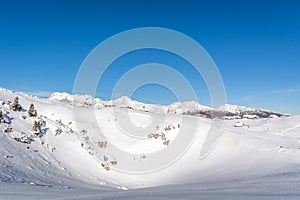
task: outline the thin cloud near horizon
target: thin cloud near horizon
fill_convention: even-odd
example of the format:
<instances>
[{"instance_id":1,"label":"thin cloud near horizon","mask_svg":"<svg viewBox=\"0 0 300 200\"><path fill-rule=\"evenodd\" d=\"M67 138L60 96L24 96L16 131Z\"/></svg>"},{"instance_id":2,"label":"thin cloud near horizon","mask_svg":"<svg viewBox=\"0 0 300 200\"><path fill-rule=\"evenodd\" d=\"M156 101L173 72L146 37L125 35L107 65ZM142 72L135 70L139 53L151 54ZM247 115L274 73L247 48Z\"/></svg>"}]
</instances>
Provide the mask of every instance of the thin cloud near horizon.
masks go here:
<instances>
[{"instance_id":1,"label":"thin cloud near horizon","mask_svg":"<svg viewBox=\"0 0 300 200\"><path fill-rule=\"evenodd\" d=\"M272 93L278 93L289 94L293 94L300 93L300 88L290 88L288 89L276 90L272 90Z\"/></svg>"}]
</instances>

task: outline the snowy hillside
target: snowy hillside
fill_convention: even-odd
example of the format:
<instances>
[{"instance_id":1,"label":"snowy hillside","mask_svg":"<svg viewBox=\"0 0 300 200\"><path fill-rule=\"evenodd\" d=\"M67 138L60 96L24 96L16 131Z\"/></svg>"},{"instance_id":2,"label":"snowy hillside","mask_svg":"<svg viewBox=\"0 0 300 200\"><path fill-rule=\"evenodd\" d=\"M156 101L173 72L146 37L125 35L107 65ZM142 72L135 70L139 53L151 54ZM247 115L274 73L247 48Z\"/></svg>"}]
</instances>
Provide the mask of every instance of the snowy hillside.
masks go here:
<instances>
[{"instance_id":1,"label":"snowy hillside","mask_svg":"<svg viewBox=\"0 0 300 200\"><path fill-rule=\"evenodd\" d=\"M194 102L175 103L167 106L144 104L125 97L109 101L104 101L87 96L73 95L65 93L54 93L47 99L41 99L37 97L0 88L0 199L142 199L275 199L299 199L300 177L300 116L289 116L274 112L237 106L224 105L216 109L200 105ZM146 173L129 173L129 168L134 169L151 160L151 154L174 148L180 133L184 135L181 142L190 136L192 132L196 133L188 149L172 164L160 169ZM199 157L200 151L211 125L220 118L225 119L222 130L222 134L213 150L204 158ZM30 116L28 110L32 103L37 112L37 116ZM195 123L200 126L199 130L194 127ZM155 168L157 163L148 163ZM14 102L17 96L20 102ZM127 154L120 154L121 150ZM128 169L128 173L121 170Z\"/></svg>"}]
</instances>

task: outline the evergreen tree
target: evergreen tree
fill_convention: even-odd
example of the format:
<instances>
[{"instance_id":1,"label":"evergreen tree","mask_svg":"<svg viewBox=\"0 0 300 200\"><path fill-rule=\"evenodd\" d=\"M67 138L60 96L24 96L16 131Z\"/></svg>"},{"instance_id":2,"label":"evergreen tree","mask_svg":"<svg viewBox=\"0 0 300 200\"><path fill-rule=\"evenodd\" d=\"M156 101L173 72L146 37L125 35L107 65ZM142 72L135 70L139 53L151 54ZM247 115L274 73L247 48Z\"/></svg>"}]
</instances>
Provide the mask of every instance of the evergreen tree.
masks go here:
<instances>
[{"instance_id":1,"label":"evergreen tree","mask_svg":"<svg viewBox=\"0 0 300 200\"><path fill-rule=\"evenodd\" d=\"M19 103L19 99L20 98L16 97L10 107L13 111L21 111L22 109L22 107Z\"/></svg>"},{"instance_id":2,"label":"evergreen tree","mask_svg":"<svg viewBox=\"0 0 300 200\"><path fill-rule=\"evenodd\" d=\"M37 110L35 108L34 104L30 104L30 106L28 110L28 113L29 117L37 117Z\"/></svg>"}]
</instances>

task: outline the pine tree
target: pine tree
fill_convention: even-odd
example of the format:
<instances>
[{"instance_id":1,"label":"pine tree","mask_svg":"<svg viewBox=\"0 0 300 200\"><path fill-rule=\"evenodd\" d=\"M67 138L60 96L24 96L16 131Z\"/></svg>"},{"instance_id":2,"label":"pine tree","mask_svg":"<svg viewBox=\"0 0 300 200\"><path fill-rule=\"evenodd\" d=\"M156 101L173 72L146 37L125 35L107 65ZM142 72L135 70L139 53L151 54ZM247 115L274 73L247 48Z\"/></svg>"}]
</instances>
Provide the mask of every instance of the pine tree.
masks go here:
<instances>
[{"instance_id":1,"label":"pine tree","mask_svg":"<svg viewBox=\"0 0 300 200\"><path fill-rule=\"evenodd\" d=\"M19 103L19 99L20 98L16 97L13 102L11 106L9 107L14 111L21 111L22 109L22 107Z\"/></svg>"},{"instance_id":2,"label":"pine tree","mask_svg":"<svg viewBox=\"0 0 300 200\"><path fill-rule=\"evenodd\" d=\"M29 117L37 117L37 110L35 108L34 104L30 104L30 106L28 110L28 113Z\"/></svg>"}]
</instances>

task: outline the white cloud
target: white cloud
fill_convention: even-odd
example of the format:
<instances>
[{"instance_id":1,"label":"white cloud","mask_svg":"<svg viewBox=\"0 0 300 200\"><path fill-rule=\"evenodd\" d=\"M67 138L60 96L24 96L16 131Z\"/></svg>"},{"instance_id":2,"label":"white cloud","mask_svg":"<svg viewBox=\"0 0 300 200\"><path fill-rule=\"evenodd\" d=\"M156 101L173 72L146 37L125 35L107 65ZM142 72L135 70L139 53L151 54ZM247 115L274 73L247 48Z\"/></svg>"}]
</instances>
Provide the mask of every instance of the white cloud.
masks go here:
<instances>
[{"instance_id":1,"label":"white cloud","mask_svg":"<svg viewBox=\"0 0 300 200\"><path fill-rule=\"evenodd\" d=\"M272 93L276 93L289 94L293 94L300 93L300 88L288 88L290 89L277 90L273 90Z\"/></svg>"}]
</instances>

